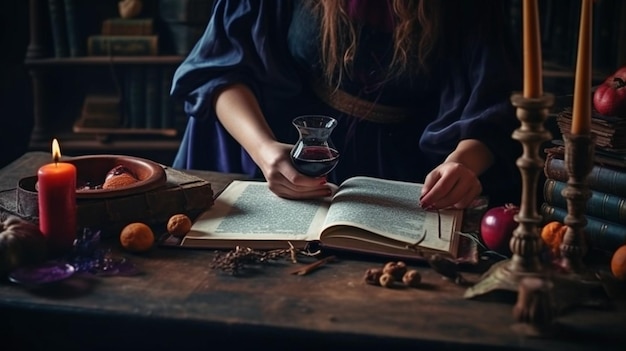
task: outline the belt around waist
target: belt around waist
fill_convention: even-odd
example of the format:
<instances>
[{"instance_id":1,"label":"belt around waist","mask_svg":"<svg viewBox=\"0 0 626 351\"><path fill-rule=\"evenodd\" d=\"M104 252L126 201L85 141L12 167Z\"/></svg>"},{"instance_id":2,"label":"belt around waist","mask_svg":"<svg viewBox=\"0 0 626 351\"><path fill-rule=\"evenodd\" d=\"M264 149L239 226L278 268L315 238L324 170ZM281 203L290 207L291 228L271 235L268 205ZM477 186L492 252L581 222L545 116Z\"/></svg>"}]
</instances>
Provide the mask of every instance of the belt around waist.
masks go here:
<instances>
[{"instance_id":1,"label":"belt around waist","mask_svg":"<svg viewBox=\"0 0 626 351\"><path fill-rule=\"evenodd\" d=\"M409 118L410 110L406 108L384 105L365 100L357 97L338 89L332 89L325 84L318 82L313 82L312 87L315 94L326 104L343 113L363 119L371 122L380 123L401 123Z\"/></svg>"}]
</instances>

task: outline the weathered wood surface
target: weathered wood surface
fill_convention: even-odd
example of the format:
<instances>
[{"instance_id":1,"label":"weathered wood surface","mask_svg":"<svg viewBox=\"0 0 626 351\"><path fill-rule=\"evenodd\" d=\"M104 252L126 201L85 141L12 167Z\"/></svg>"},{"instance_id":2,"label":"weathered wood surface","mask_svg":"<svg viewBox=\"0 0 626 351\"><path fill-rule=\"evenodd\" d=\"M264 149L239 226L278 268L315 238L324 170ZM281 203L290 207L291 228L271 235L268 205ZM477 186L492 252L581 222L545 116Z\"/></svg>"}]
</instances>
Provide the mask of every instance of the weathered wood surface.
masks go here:
<instances>
[{"instance_id":1,"label":"weathered wood surface","mask_svg":"<svg viewBox=\"0 0 626 351\"><path fill-rule=\"evenodd\" d=\"M515 322L512 313L515 297L498 301L467 300L462 297L466 288L446 280L423 264L411 263L423 276L421 288L390 289L364 284L363 277L366 269L383 265L384 261L339 255L338 262L329 263L309 275L301 276L289 274L296 266L288 260L260 266L249 275L236 277L209 268L214 251L157 247L147 254L134 255L120 251L114 239L106 241L116 252L132 260L141 270L142 274L130 277L76 276L57 286L32 290L6 282L0 283L0 328L11 349L49 349L57 345L65 350L126 349L130 348L159 350L168 348L197 349L328 349L385 348L410 347L414 349L528 349L545 350L624 349L626 342L626 307L623 300L617 300L610 309L576 308L556 318L556 333L547 337L531 337L520 335L513 326ZM205 174L217 192L235 175ZM476 273L464 273L471 282L479 278Z\"/></svg>"}]
</instances>

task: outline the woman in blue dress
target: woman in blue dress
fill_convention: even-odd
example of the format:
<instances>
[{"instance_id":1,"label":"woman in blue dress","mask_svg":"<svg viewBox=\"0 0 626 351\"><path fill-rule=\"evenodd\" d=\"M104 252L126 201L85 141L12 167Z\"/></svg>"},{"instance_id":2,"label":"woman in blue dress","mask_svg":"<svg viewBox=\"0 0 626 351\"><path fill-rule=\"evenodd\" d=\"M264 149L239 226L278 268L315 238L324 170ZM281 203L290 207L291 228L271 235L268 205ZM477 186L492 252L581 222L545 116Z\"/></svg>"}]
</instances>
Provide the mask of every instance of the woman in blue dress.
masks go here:
<instances>
[{"instance_id":1,"label":"woman in blue dress","mask_svg":"<svg viewBox=\"0 0 626 351\"><path fill-rule=\"evenodd\" d=\"M510 137L519 124L510 101L511 92L519 89L521 77L517 56L503 21L504 8L501 1L435 0L216 0L211 18L203 36L176 71L171 95L184 99L189 122L173 166L182 169L198 169L244 173L254 177L263 177L277 195L288 198L308 198L329 195L328 182L338 183L351 176L362 175L424 183L420 204L432 208L466 208L479 194L488 196L492 205L518 201L521 192L520 177L515 161L521 153L521 146ZM314 178L298 173L291 163L289 152L299 136L291 122L293 118L305 114L330 115L339 121L331 137L341 155L339 165L325 178Z\"/></svg>"}]
</instances>

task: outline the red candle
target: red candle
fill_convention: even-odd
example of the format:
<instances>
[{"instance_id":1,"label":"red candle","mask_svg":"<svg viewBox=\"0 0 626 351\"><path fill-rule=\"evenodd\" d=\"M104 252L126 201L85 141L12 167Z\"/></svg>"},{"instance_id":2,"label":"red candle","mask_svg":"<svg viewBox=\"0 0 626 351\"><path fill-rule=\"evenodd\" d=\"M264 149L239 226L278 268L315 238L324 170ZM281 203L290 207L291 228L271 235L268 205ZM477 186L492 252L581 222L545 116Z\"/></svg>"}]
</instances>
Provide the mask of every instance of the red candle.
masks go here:
<instances>
[{"instance_id":1,"label":"red candle","mask_svg":"<svg viewBox=\"0 0 626 351\"><path fill-rule=\"evenodd\" d=\"M72 246L76 236L77 226L76 185L76 168L73 164L59 162L61 155L58 142L55 138L52 145L53 163L42 166L38 171L38 191L39 225L40 230L47 239L51 252L60 253L68 251Z\"/></svg>"}]
</instances>

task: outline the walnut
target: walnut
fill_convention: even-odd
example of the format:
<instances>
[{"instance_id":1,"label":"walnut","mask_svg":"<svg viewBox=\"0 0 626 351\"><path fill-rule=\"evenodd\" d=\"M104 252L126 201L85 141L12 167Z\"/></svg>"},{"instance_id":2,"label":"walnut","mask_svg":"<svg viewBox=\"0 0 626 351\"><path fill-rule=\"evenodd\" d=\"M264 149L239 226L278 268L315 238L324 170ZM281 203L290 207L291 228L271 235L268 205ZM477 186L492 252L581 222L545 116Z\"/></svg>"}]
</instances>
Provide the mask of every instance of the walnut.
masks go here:
<instances>
[{"instance_id":1,"label":"walnut","mask_svg":"<svg viewBox=\"0 0 626 351\"><path fill-rule=\"evenodd\" d=\"M388 273L392 275L395 280L400 281L407 270L407 266L404 262L400 261L395 262L391 261L386 263L383 268L383 273Z\"/></svg>"},{"instance_id":2,"label":"walnut","mask_svg":"<svg viewBox=\"0 0 626 351\"><path fill-rule=\"evenodd\" d=\"M379 279L383 273L382 269L380 268L369 268L365 273L364 280L367 284L374 285L380 285Z\"/></svg>"},{"instance_id":3,"label":"walnut","mask_svg":"<svg viewBox=\"0 0 626 351\"><path fill-rule=\"evenodd\" d=\"M187 215L183 214L176 214L171 216L167 224L167 230L170 235L177 237L182 237L186 235L190 230L192 225L192 221Z\"/></svg>"},{"instance_id":4,"label":"walnut","mask_svg":"<svg viewBox=\"0 0 626 351\"><path fill-rule=\"evenodd\" d=\"M384 273L380 276L379 281L380 286L388 288L390 288L394 286L396 280L395 279L392 274L388 273Z\"/></svg>"},{"instance_id":5,"label":"walnut","mask_svg":"<svg viewBox=\"0 0 626 351\"><path fill-rule=\"evenodd\" d=\"M411 287L418 287L421 281L421 276L419 272L417 270L411 269L406 272L403 276L402 281L406 286Z\"/></svg>"}]
</instances>

